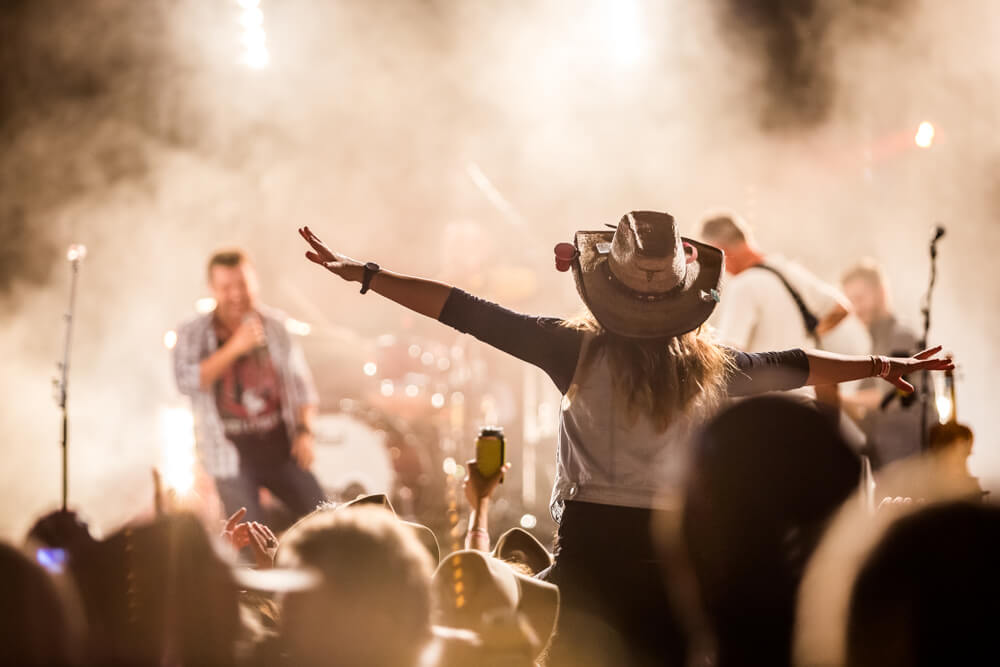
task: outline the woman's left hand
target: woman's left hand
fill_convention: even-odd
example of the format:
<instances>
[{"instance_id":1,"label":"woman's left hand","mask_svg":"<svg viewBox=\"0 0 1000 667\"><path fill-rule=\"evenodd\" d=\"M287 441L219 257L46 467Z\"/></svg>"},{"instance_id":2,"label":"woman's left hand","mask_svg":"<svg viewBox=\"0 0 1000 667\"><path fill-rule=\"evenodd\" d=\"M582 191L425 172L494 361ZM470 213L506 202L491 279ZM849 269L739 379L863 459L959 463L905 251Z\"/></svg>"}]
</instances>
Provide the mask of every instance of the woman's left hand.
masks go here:
<instances>
[{"instance_id":1,"label":"woman's left hand","mask_svg":"<svg viewBox=\"0 0 1000 667\"><path fill-rule=\"evenodd\" d=\"M925 350L909 358L889 358L890 368L889 375L884 379L906 393L912 393L914 389L913 385L902 377L921 371L949 371L955 368L953 360L949 357L937 357L943 347L939 345Z\"/></svg>"},{"instance_id":2,"label":"woman's left hand","mask_svg":"<svg viewBox=\"0 0 1000 667\"><path fill-rule=\"evenodd\" d=\"M306 226L298 230L303 239L313 248L304 255L311 261L323 267L347 281L359 282L363 279L364 264L344 255L332 251Z\"/></svg>"}]
</instances>

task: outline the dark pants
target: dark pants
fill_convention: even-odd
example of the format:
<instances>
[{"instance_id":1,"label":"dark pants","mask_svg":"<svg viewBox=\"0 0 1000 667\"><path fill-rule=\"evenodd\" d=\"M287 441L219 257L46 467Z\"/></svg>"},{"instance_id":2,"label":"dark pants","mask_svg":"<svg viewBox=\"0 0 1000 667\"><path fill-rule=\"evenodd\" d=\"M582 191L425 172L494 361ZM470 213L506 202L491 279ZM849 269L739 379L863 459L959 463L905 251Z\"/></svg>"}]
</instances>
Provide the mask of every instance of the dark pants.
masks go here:
<instances>
[{"instance_id":1,"label":"dark pants","mask_svg":"<svg viewBox=\"0 0 1000 667\"><path fill-rule=\"evenodd\" d=\"M569 501L566 506L559 528L555 564L544 578L560 587L560 609L556 632L549 649L546 664L551 666L684 665L687 644L666 590L664 560L653 543L650 529L654 514L651 510Z\"/></svg>"},{"instance_id":2,"label":"dark pants","mask_svg":"<svg viewBox=\"0 0 1000 667\"><path fill-rule=\"evenodd\" d=\"M281 461L263 465L241 464L240 475L232 478L216 478L216 487L227 517L243 506L248 510L244 521L261 521L261 512L258 497L260 487L266 488L286 506L296 519L309 513L326 500L322 490L316 478L310 471L303 469L289 457Z\"/></svg>"}]
</instances>

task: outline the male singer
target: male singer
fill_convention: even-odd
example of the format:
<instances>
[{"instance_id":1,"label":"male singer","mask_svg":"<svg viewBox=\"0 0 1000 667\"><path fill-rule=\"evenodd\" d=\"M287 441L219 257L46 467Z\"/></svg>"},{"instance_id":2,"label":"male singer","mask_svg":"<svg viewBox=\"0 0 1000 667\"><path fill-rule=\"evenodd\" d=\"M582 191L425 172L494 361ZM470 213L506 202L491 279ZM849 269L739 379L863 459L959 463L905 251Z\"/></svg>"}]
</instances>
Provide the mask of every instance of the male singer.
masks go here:
<instances>
[{"instance_id":1,"label":"male singer","mask_svg":"<svg viewBox=\"0 0 1000 667\"><path fill-rule=\"evenodd\" d=\"M213 476L227 515L246 506L246 520L259 520L258 488L266 487L298 517L310 512L325 499L316 477L309 470L313 460L313 436L310 424L319 400L300 345L292 339L285 327L284 315L258 303L259 286L255 269L244 251L233 250L214 253L207 264L208 282L217 305L213 312L190 319L179 328L174 355L174 371L179 390L192 398L197 448L202 465Z\"/></svg>"}]
</instances>

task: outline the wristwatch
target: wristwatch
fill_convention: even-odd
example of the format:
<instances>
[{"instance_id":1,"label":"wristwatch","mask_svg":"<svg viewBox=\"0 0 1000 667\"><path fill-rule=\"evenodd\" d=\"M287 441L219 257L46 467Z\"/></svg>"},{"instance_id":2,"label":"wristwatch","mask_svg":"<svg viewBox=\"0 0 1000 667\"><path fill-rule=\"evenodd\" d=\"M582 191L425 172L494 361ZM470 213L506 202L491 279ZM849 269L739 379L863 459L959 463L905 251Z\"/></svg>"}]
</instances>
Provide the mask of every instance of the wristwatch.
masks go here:
<instances>
[{"instance_id":1,"label":"wristwatch","mask_svg":"<svg viewBox=\"0 0 1000 667\"><path fill-rule=\"evenodd\" d=\"M366 294L369 290L371 282L375 274L376 274L380 271L380 267L377 263L371 262L365 263L362 284L360 292L362 294Z\"/></svg>"}]
</instances>

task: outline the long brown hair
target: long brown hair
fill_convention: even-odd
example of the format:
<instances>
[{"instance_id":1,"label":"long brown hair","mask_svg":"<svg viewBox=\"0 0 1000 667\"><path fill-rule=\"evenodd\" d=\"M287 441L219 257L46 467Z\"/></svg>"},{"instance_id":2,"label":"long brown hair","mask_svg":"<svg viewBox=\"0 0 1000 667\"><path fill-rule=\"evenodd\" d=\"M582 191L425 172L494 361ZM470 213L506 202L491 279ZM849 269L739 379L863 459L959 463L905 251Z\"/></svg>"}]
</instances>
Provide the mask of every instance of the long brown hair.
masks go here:
<instances>
[{"instance_id":1,"label":"long brown hair","mask_svg":"<svg viewBox=\"0 0 1000 667\"><path fill-rule=\"evenodd\" d=\"M718 407L725 395L725 383L733 368L732 358L715 342L706 326L676 337L649 341L622 337L605 330L588 310L574 318L566 321L563 325L595 335L581 364L584 372L592 365L600 354L606 354L616 395L626 400L626 415L633 424L641 414L647 416L659 433L666 431L676 418L697 409L711 411Z\"/></svg>"}]
</instances>

